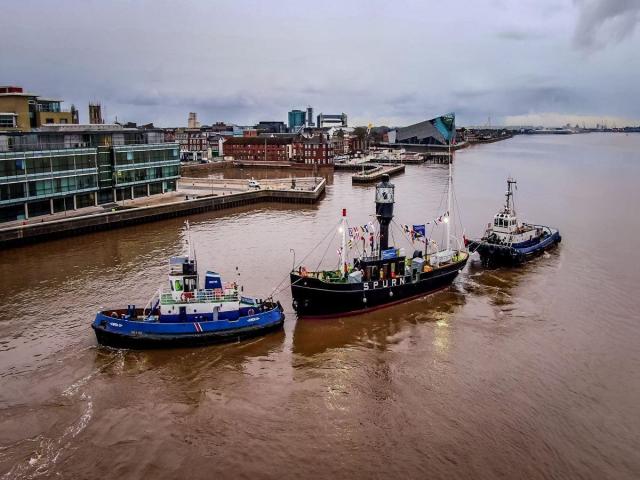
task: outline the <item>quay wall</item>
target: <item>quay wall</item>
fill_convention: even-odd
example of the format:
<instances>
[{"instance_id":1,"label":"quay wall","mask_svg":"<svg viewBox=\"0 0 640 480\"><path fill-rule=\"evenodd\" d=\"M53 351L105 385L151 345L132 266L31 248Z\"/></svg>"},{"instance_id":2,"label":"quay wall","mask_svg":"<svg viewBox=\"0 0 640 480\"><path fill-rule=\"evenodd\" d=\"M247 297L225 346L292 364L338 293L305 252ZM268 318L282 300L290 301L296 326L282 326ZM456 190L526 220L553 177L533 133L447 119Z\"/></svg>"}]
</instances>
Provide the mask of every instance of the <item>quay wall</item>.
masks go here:
<instances>
[{"instance_id":1,"label":"quay wall","mask_svg":"<svg viewBox=\"0 0 640 480\"><path fill-rule=\"evenodd\" d=\"M215 210L221 210L265 202L312 204L321 199L324 194L326 182L323 178L314 191L284 190L258 190L221 196L209 196L163 204L119 210L115 211L68 218L46 222L30 224L0 229L0 246L5 247L37 242L96 231L112 229L170 218Z\"/></svg>"},{"instance_id":2,"label":"quay wall","mask_svg":"<svg viewBox=\"0 0 640 480\"><path fill-rule=\"evenodd\" d=\"M352 183L367 183L374 182L381 179L383 175L387 174L391 176L401 173L405 171L405 165L404 164L391 167L384 167L374 171L369 174L365 173L364 175L360 174L354 174L352 177Z\"/></svg>"},{"instance_id":3,"label":"quay wall","mask_svg":"<svg viewBox=\"0 0 640 480\"><path fill-rule=\"evenodd\" d=\"M369 163L351 164L336 163L334 166L334 170L358 171L364 170L367 171L377 168L375 164Z\"/></svg>"}]
</instances>

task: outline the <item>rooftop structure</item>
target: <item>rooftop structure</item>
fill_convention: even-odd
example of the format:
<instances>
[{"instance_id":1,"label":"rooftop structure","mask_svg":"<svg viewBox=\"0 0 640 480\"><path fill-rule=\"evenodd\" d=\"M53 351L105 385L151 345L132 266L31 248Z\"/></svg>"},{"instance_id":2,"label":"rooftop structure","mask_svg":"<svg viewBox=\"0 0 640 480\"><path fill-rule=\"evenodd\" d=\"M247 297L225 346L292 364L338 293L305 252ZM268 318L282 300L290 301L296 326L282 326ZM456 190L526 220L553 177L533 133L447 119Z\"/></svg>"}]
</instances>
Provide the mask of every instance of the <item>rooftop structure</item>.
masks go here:
<instances>
[{"instance_id":1,"label":"rooftop structure","mask_svg":"<svg viewBox=\"0 0 640 480\"><path fill-rule=\"evenodd\" d=\"M195 112L191 112L189 113L188 124L188 128L199 128L200 124L197 119L197 113Z\"/></svg>"},{"instance_id":2,"label":"rooftop structure","mask_svg":"<svg viewBox=\"0 0 640 480\"><path fill-rule=\"evenodd\" d=\"M317 117L317 128L323 128L327 127L338 126L347 127L347 116L345 113L337 114L326 114L320 113Z\"/></svg>"},{"instance_id":3,"label":"rooftop structure","mask_svg":"<svg viewBox=\"0 0 640 480\"><path fill-rule=\"evenodd\" d=\"M75 118L72 112L63 110L61 106L62 100L42 97L36 94L24 92L23 87L13 86L0 86L0 111L2 115L0 122L0 131L22 131L27 132L46 124L72 124Z\"/></svg>"},{"instance_id":4,"label":"rooftop structure","mask_svg":"<svg viewBox=\"0 0 640 480\"><path fill-rule=\"evenodd\" d=\"M89 124L103 124L104 122L102 115L101 103L89 103Z\"/></svg>"}]
</instances>

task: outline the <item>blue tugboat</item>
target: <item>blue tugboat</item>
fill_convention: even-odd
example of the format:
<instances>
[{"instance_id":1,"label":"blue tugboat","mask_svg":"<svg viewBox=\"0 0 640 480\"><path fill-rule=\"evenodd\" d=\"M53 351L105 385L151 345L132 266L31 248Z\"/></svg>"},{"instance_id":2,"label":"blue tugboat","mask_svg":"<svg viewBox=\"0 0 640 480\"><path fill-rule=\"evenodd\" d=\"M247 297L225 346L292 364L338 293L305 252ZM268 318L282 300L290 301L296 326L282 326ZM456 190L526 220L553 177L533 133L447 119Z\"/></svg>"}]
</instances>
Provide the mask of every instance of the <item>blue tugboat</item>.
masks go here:
<instances>
[{"instance_id":1,"label":"blue tugboat","mask_svg":"<svg viewBox=\"0 0 640 480\"><path fill-rule=\"evenodd\" d=\"M99 344L121 348L149 348L195 346L228 341L236 341L282 328L285 318L281 304L270 299L260 300L242 295L236 283L223 284L220 273L206 271L204 288L198 288L199 282L195 254L191 255L170 258L169 291L159 290L143 309L130 304L126 309L109 309L98 312L92 325Z\"/></svg>"},{"instance_id":2,"label":"blue tugboat","mask_svg":"<svg viewBox=\"0 0 640 480\"><path fill-rule=\"evenodd\" d=\"M520 223L517 218L514 206L513 188L517 182L510 177L507 181L508 188L505 194L506 198L505 207L494 216L493 224L488 224L484 236L478 240L464 239L470 252L479 252L483 266L488 267L503 265L518 265L543 252L555 246L562 240L558 229L536 224Z\"/></svg>"}]
</instances>

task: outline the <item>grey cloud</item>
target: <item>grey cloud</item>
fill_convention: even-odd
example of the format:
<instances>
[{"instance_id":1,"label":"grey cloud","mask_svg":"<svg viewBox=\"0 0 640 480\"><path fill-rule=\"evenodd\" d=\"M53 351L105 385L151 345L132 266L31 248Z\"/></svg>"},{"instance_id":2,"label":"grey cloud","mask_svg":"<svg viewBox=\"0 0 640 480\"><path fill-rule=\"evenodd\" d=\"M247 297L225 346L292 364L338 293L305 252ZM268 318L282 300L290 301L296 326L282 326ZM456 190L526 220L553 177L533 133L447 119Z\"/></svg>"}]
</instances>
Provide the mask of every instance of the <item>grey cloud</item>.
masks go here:
<instances>
[{"instance_id":1,"label":"grey cloud","mask_svg":"<svg viewBox=\"0 0 640 480\"><path fill-rule=\"evenodd\" d=\"M498 90L492 89L480 89L458 90L454 93L454 98L451 102L457 113L462 116L471 115L479 111L484 113L484 117L491 116L496 118L515 114L509 112L518 112L518 114L528 113L532 111L544 112L549 111L578 111L583 101L583 95L574 89L565 87L561 85L532 85L524 83L519 85L515 85ZM482 114L476 116L482 118Z\"/></svg>"},{"instance_id":2,"label":"grey cloud","mask_svg":"<svg viewBox=\"0 0 640 480\"><path fill-rule=\"evenodd\" d=\"M523 41L534 40L542 37L542 35L538 33L524 30L511 29L507 30L499 31L496 35L499 39L503 40L514 41Z\"/></svg>"},{"instance_id":3,"label":"grey cloud","mask_svg":"<svg viewBox=\"0 0 640 480\"><path fill-rule=\"evenodd\" d=\"M387 2L329 0L319 3L281 0L276 8L269 2L244 3L231 0L185 0L179 3L166 0L55 2L43 0L5 0L0 21L6 44L0 50L1 84L14 83L44 95L57 96L81 108L81 120L86 121L87 101L101 101L109 117L167 126L185 125L189 111L196 111L202 124L220 120L244 124L265 120L286 120L287 110L312 105L317 113L346 112L352 124L383 121L403 125L455 109L460 124L484 121L489 115L498 123L503 116L550 111L579 114L640 116L640 105L627 99L640 96L640 84L629 80L640 75L639 63L627 60L635 53L631 42L622 42L584 61L566 40L573 33L578 16L577 37L593 38L593 45L606 32L615 40L631 36L638 9L630 2L585 0L574 5L568 0L481 0L477 2L451 2L450 12L439 14L437 1L408 0L403 9ZM50 40L44 41L41 33L56 24ZM605 79L612 88L601 88Z\"/></svg>"},{"instance_id":4,"label":"grey cloud","mask_svg":"<svg viewBox=\"0 0 640 480\"><path fill-rule=\"evenodd\" d=\"M617 43L632 35L640 20L640 1L636 0L574 0L574 4L578 7L579 13L573 40L576 47L588 51L603 48L611 43Z\"/></svg>"}]
</instances>

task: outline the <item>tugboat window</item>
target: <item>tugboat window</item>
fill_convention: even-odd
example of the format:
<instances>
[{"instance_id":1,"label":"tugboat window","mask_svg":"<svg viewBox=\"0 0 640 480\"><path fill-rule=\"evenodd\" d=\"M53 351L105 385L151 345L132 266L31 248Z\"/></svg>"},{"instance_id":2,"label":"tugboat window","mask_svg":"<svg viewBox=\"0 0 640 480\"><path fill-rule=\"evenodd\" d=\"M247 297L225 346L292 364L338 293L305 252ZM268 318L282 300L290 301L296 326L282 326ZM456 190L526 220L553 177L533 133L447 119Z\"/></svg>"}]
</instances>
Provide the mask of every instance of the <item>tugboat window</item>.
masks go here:
<instances>
[{"instance_id":1,"label":"tugboat window","mask_svg":"<svg viewBox=\"0 0 640 480\"><path fill-rule=\"evenodd\" d=\"M196 284L195 279L187 278L185 278L185 291L190 292L195 290L196 288Z\"/></svg>"}]
</instances>

